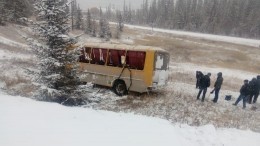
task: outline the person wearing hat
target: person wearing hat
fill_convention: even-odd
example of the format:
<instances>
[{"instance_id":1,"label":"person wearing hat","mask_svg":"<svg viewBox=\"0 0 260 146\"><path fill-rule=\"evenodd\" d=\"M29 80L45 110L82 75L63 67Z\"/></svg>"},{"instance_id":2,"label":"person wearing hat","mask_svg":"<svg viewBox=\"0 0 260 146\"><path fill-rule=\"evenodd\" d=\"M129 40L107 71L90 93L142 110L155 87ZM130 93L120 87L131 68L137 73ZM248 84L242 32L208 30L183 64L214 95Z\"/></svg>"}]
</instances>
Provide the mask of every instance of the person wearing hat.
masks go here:
<instances>
[{"instance_id":1,"label":"person wearing hat","mask_svg":"<svg viewBox=\"0 0 260 146\"><path fill-rule=\"evenodd\" d=\"M233 105L237 106L237 105L243 98L243 109L247 108L246 107L247 96L249 95L249 91L248 87L249 83L248 85L248 80L244 80L244 84L242 86L240 90L240 94L238 98L234 104Z\"/></svg>"},{"instance_id":2,"label":"person wearing hat","mask_svg":"<svg viewBox=\"0 0 260 146\"><path fill-rule=\"evenodd\" d=\"M200 81L199 92L197 96L197 100L201 99L200 98L200 96L203 90L202 100L200 101L204 102L205 97L207 90L207 89L210 85L210 79L211 73L208 73L208 74L202 77Z\"/></svg>"},{"instance_id":3,"label":"person wearing hat","mask_svg":"<svg viewBox=\"0 0 260 146\"><path fill-rule=\"evenodd\" d=\"M211 93L212 95L215 90L215 96L213 100L211 100L215 103L217 103L219 95L219 92L221 88L223 81L222 73L220 71L217 75L217 79L214 85L214 88L212 92L211 90Z\"/></svg>"}]
</instances>

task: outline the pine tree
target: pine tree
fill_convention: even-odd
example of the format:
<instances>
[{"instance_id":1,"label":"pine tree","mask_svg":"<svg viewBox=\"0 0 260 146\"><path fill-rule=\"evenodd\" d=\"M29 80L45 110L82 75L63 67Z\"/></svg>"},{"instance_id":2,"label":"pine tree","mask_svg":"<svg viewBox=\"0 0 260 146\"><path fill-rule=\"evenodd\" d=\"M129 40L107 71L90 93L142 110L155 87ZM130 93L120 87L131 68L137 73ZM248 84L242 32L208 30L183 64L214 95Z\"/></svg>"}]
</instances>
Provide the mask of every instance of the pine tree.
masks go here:
<instances>
[{"instance_id":1,"label":"pine tree","mask_svg":"<svg viewBox=\"0 0 260 146\"><path fill-rule=\"evenodd\" d=\"M91 14L89 9L88 8L87 15L86 24L85 33L87 34L91 34L93 30L92 21L92 19Z\"/></svg>"},{"instance_id":2,"label":"pine tree","mask_svg":"<svg viewBox=\"0 0 260 146\"><path fill-rule=\"evenodd\" d=\"M123 27L124 27L122 15L120 11L117 11L117 21L116 30L116 34L115 38L119 39L121 36L121 32L123 31Z\"/></svg>"},{"instance_id":3,"label":"pine tree","mask_svg":"<svg viewBox=\"0 0 260 146\"><path fill-rule=\"evenodd\" d=\"M0 25L5 25L5 22L7 21L6 8L5 10L6 5L6 1L8 0L0 0Z\"/></svg>"},{"instance_id":4,"label":"pine tree","mask_svg":"<svg viewBox=\"0 0 260 146\"><path fill-rule=\"evenodd\" d=\"M120 11L117 11L117 19L119 31L121 31L122 32L124 27L122 15Z\"/></svg>"},{"instance_id":5,"label":"pine tree","mask_svg":"<svg viewBox=\"0 0 260 146\"><path fill-rule=\"evenodd\" d=\"M71 25L72 31L74 29L75 25L75 19L77 16L77 1L76 0L72 0L71 3Z\"/></svg>"},{"instance_id":6,"label":"pine tree","mask_svg":"<svg viewBox=\"0 0 260 146\"><path fill-rule=\"evenodd\" d=\"M0 24L8 21L13 22L18 22L19 19L24 17L28 17L31 16L32 13L31 8L32 10L32 5L33 1L31 0L0 0Z\"/></svg>"},{"instance_id":7,"label":"pine tree","mask_svg":"<svg viewBox=\"0 0 260 146\"><path fill-rule=\"evenodd\" d=\"M107 19L104 18L103 15L101 8L100 9L100 13L99 28L100 28L99 31L99 37L101 38L105 38L107 42L108 41L108 39L109 41L112 36L109 25L109 21L108 23Z\"/></svg>"},{"instance_id":8,"label":"pine tree","mask_svg":"<svg viewBox=\"0 0 260 146\"><path fill-rule=\"evenodd\" d=\"M75 21L76 24L75 25L76 29L82 29L83 27L83 18L82 11L78 5L76 16L76 23Z\"/></svg>"},{"instance_id":9,"label":"pine tree","mask_svg":"<svg viewBox=\"0 0 260 146\"><path fill-rule=\"evenodd\" d=\"M112 34L110 28L109 23L106 18L105 20L104 18L104 26L105 32L104 30L105 34L105 37L106 41L109 41L112 36Z\"/></svg>"},{"instance_id":10,"label":"pine tree","mask_svg":"<svg viewBox=\"0 0 260 146\"><path fill-rule=\"evenodd\" d=\"M92 20L92 24L91 22L92 26L92 31L91 35L94 37L96 37L97 29L97 24L95 20Z\"/></svg>"},{"instance_id":11,"label":"pine tree","mask_svg":"<svg viewBox=\"0 0 260 146\"><path fill-rule=\"evenodd\" d=\"M78 57L76 53L68 48L75 43L75 39L68 36L68 33L70 28L68 24L69 14L65 12L68 6L59 0L42 0L36 3L36 11L40 20L34 24L34 29L41 38L37 41L29 41L32 43L30 45L37 57L37 65L38 71L31 72L35 75L34 80L39 86L39 90L35 96L40 100L45 100L50 101L62 99L66 99L73 96L74 91L76 91L77 78L76 77L76 61Z\"/></svg>"}]
</instances>

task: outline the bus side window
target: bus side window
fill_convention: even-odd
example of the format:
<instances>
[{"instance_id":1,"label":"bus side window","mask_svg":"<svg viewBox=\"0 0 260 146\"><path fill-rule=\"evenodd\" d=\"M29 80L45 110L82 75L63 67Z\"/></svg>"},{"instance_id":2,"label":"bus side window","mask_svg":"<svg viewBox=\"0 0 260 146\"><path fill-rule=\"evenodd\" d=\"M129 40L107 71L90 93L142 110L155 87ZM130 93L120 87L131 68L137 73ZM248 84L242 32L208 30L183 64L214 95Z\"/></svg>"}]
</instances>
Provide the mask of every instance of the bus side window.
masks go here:
<instances>
[{"instance_id":1,"label":"bus side window","mask_svg":"<svg viewBox=\"0 0 260 146\"><path fill-rule=\"evenodd\" d=\"M84 49L80 49L80 51L79 62L85 62L84 51Z\"/></svg>"},{"instance_id":2,"label":"bus side window","mask_svg":"<svg viewBox=\"0 0 260 146\"><path fill-rule=\"evenodd\" d=\"M139 61L138 60L138 65L137 69L139 70L143 70L144 69L145 59L146 55L145 52L137 52L137 57Z\"/></svg>"},{"instance_id":3,"label":"bus side window","mask_svg":"<svg viewBox=\"0 0 260 146\"><path fill-rule=\"evenodd\" d=\"M107 49L94 48L91 55L92 56L92 60L94 61L90 62L93 64L104 65L106 61L107 55Z\"/></svg>"},{"instance_id":4,"label":"bus side window","mask_svg":"<svg viewBox=\"0 0 260 146\"><path fill-rule=\"evenodd\" d=\"M120 62L119 57L118 50L109 50L109 54L108 63L109 66L118 66L119 64L119 60Z\"/></svg>"},{"instance_id":5,"label":"bus side window","mask_svg":"<svg viewBox=\"0 0 260 146\"><path fill-rule=\"evenodd\" d=\"M125 58L126 52L125 50L118 50L119 60L119 65L117 66L122 67L123 67L124 63L122 62L123 60L121 59Z\"/></svg>"},{"instance_id":6,"label":"bus side window","mask_svg":"<svg viewBox=\"0 0 260 146\"><path fill-rule=\"evenodd\" d=\"M84 48L84 56L87 64L88 63L91 61L91 48L86 48L88 47Z\"/></svg>"},{"instance_id":7,"label":"bus side window","mask_svg":"<svg viewBox=\"0 0 260 146\"><path fill-rule=\"evenodd\" d=\"M135 51L128 51L127 53L127 57L126 64L132 69L142 70L144 69L145 57L145 55L146 57L145 52Z\"/></svg>"},{"instance_id":8,"label":"bus side window","mask_svg":"<svg viewBox=\"0 0 260 146\"><path fill-rule=\"evenodd\" d=\"M136 52L134 51L128 51L127 54L127 60L126 64L129 65L130 68L132 69L136 69L137 67L137 62L138 60L136 58Z\"/></svg>"},{"instance_id":9,"label":"bus side window","mask_svg":"<svg viewBox=\"0 0 260 146\"><path fill-rule=\"evenodd\" d=\"M81 54L79 58L79 62L88 63L89 63L90 59L91 58L87 55L90 54L91 48L83 48L79 51L81 51Z\"/></svg>"},{"instance_id":10,"label":"bus side window","mask_svg":"<svg viewBox=\"0 0 260 146\"><path fill-rule=\"evenodd\" d=\"M106 49L99 49L100 57L99 61L101 62L98 64L105 65L107 58L107 56L108 52L107 54L108 50Z\"/></svg>"}]
</instances>

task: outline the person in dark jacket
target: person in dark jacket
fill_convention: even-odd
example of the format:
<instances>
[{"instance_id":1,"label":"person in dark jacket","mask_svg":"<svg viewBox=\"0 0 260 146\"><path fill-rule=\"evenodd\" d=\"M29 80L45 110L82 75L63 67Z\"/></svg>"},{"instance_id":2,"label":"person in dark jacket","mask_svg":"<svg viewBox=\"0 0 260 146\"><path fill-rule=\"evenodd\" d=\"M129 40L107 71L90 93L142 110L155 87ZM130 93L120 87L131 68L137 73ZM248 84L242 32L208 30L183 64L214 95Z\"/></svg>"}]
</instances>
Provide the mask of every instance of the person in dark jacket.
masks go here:
<instances>
[{"instance_id":1,"label":"person in dark jacket","mask_svg":"<svg viewBox=\"0 0 260 146\"><path fill-rule=\"evenodd\" d=\"M237 106L237 105L243 98L243 109L247 108L246 107L246 101L248 94L249 96L249 91L248 87L249 83L248 85L248 80L244 80L244 84L241 88L240 90L240 94L238 98L234 104L233 105Z\"/></svg>"},{"instance_id":2,"label":"person in dark jacket","mask_svg":"<svg viewBox=\"0 0 260 146\"><path fill-rule=\"evenodd\" d=\"M210 85L210 79L211 73L208 73L208 74L202 77L199 84L199 92L197 96L197 100L201 99L200 98L201 93L203 90L203 93L202 100L200 101L204 102L205 97L207 90L207 89Z\"/></svg>"},{"instance_id":3,"label":"person in dark jacket","mask_svg":"<svg viewBox=\"0 0 260 146\"><path fill-rule=\"evenodd\" d=\"M216 75L218 76L216 82L215 81L213 92L212 90L211 95L215 90L215 96L213 100L214 103L217 103L219 95L219 92L221 88L223 81L222 73L220 72Z\"/></svg>"},{"instance_id":4,"label":"person in dark jacket","mask_svg":"<svg viewBox=\"0 0 260 146\"><path fill-rule=\"evenodd\" d=\"M200 71L196 71L196 88L199 88L202 77L204 76L202 72Z\"/></svg>"},{"instance_id":5,"label":"person in dark jacket","mask_svg":"<svg viewBox=\"0 0 260 146\"><path fill-rule=\"evenodd\" d=\"M258 102L257 101L258 95L259 97L260 89L260 75L257 76L256 85L256 90L254 94L253 104L254 103Z\"/></svg>"},{"instance_id":6,"label":"person in dark jacket","mask_svg":"<svg viewBox=\"0 0 260 146\"><path fill-rule=\"evenodd\" d=\"M249 82L249 94L248 103L251 104L252 102L253 97L256 96L256 95L258 91L257 80L258 79L254 78Z\"/></svg>"}]
</instances>

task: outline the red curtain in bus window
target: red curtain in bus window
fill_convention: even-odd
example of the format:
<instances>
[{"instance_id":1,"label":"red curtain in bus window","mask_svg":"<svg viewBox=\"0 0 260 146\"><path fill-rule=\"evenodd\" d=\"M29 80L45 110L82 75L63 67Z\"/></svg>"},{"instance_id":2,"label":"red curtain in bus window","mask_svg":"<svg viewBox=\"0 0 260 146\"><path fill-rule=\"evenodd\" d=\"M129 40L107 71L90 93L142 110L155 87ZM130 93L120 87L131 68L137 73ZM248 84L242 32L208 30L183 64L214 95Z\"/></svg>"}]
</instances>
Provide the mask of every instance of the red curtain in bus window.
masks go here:
<instances>
[{"instance_id":1,"label":"red curtain in bus window","mask_svg":"<svg viewBox=\"0 0 260 146\"><path fill-rule=\"evenodd\" d=\"M142 70L144 69L145 57L145 52L133 51L128 51L127 56L127 63L131 69L135 69Z\"/></svg>"},{"instance_id":2,"label":"red curtain in bus window","mask_svg":"<svg viewBox=\"0 0 260 146\"><path fill-rule=\"evenodd\" d=\"M101 49L100 56L100 61L104 63L104 65L107 59L108 50L106 49Z\"/></svg>"},{"instance_id":3,"label":"red curtain in bus window","mask_svg":"<svg viewBox=\"0 0 260 146\"><path fill-rule=\"evenodd\" d=\"M128 53L128 64L131 69L137 69L138 64L137 53L138 52L132 51L128 51L127 55Z\"/></svg>"},{"instance_id":4,"label":"red curtain in bus window","mask_svg":"<svg viewBox=\"0 0 260 146\"><path fill-rule=\"evenodd\" d=\"M103 49L95 48L94 50L93 48L92 55L92 60L94 60L93 63L94 64L104 65L106 61L107 55L107 49Z\"/></svg>"},{"instance_id":5,"label":"red curtain in bus window","mask_svg":"<svg viewBox=\"0 0 260 146\"><path fill-rule=\"evenodd\" d=\"M138 67L136 67L140 70L143 70L144 68L145 60L145 56L146 56L145 52L137 52L138 63Z\"/></svg>"},{"instance_id":6,"label":"red curtain in bus window","mask_svg":"<svg viewBox=\"0 0 260 146\"><path fill-rule=\"evenodd\" d=\"M119 66L119 60L120 62L119 57L119 55L118 50L111 50L109 51L110 53L109 58L108 63L109 61L109 65L115 66Z\"/></svg>"},{"instance_id":7,"label":"red curtain in bus window","mask_svg":"<svg viewBox=\"0 0 260 146\"><path fill-rule=\"evenodd\" d=\"M91 58L92 56L92 62L90 63L94 64L98 64L100 56L99 53L99 49L95 48L92 50Z\"/></svg>"}]
</instances>

